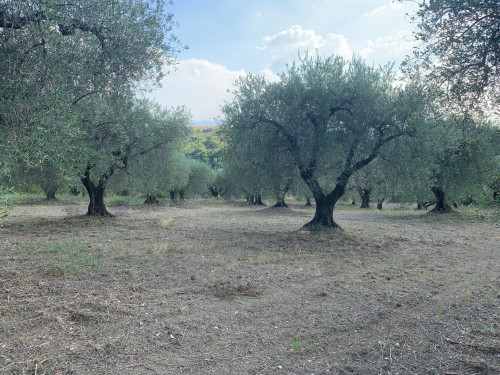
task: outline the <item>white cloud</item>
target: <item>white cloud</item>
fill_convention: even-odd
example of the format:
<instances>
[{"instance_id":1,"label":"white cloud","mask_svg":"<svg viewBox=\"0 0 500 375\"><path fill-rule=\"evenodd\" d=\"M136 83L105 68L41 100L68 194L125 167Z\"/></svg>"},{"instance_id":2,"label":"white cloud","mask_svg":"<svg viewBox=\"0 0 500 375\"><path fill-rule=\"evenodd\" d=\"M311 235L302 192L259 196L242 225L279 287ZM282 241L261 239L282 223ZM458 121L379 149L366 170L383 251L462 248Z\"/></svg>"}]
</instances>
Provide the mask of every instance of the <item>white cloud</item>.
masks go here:
<instances>
[{"instance_id":1,"label":"white cloud","mask_svg":"<svg viewBox=\"0 0 500 375\"><path fill-rule=\"evenodd\" d=\"M335 53L336 53L342 56L347 59L351 58L353 53L348 43L347 39L344 35L340 34L338 34L328 33L325 38L327 42L326 41L325 45L330 43L328 42L338 42Z\"/></svg>"},{"instance_id":2,"label":"white cloud","mask_svg":"<svg viewBox=\"0 0 500 375\"><path fill-rule=\"evenodd\" d=\"M366 58L371 55L374 51L374 49L369 47L364 47L366 48L362 48L359 52L359 54L362 58Z\"/></svg>"},{"instance_id":3,"label":"white cloud","mask_svg":"<svg viewBox=\"0 0 500 375\"><path fill-rule=\"evenodd\" d=\"M241 76L246 74L244 70L232 71L222 65L205 60L194 59L180 60L176 70L165 76L161 83L163 87L148 94L149 97L152 97L162 105L173 106L184 105L191 110L194 121L212 120L220 115L220 106L227 100L231 99L231 93L227 91L232 91L234 82Z\"/></svg>"},{"instance_id":4,"label":"white cloud","mask_svg":"<svg viewBox=\"0 0 500 375\"><path fill-rule=\"evenodd\" d=\"M262 76L269 82L276 82L280 80L280 77L276 74L272 72L269 68L265 68L259 71L255 73Z\"/></svg>"},{"instance_id":5,"label":"white cloud","mask_svg":"<svg viewBox=\"0 0 500 375\"><path fill-rule=\"evenodd\" d=\"M362 18L380 18L385 16L393 12L403 8L403 4L392 0L388 4L378 7L372 11L366 12L362 15Z\"/></svg>"},{"instance_id":6,"label":"white cloud","mask_svg":"<svg viewBox=\"0 0 500 375\"><path fill-rule=\"evenodd\" d=\"M269 59L268 68L282 68L285 63L289 63L297 58L298 53L304 53L304 51L319 52L328 55L335 53L339 54L346 58L352 57L352 51L345 36L341 34L328 33L324 36L316 34L314 30L310 29L305 30L299 25L291 25L288 29L281 31L276 34L263 37L263 45L256 47L256 50L267 52L269 53Z\"/></svg>"},{"instance_id":7,"label":"white cloud","mask_svg":"<svg viewBox=\"0 0 500 375\"><path fill-rule=\"evenodd\" d=\"M175 70L170 69L171 73L165 76L162 81L162 88L153 91L147 95L153 98L162 105L173 106L177 106L184 105L191 110L193 117L193 121L211 121L215 118L221 115L220 107L225 103L223 101L232 99L232 92L234 88L234 84L240 76L245 76L247 73L243 70L239 70L233 71L222 65L205 60L195 59L187 59L185 60L180 60ZM256 73L261 75L269 81L276 81L280 78L269 69L264 69Z\"/></svg>"},{"instance_id":8,"label":"white cloud","mask_svg":"<svg viewBox=\"0 0 500 375\"><path fill-rule=\"evenodd\" d=\"M323 37L316 35L313 30L303 30L300 25L292 25L287 29L279 32L272 36L266 36L263 38L264 44L260 47L256 48L260 50L269 50L272 52L283 52L296 51L299 49L305 48L316 49L324 45Z\"/></svg>"},{"instance_id":9,"label":"white cloud","mask_svg":"<svg viewBox=\"0 0 500 375\"><path fill-rule=\"evenodd\" d=\"M366 47L361 50L359 54L365 57L373 53L378 50L381 51L394 58L399 58L403 57L409 53L412 48L416 43L411 35L411 32L404 30L400 30L397 34L379 37L374 40L368 40L366 43Z\"/></svg>"}]
</instances>

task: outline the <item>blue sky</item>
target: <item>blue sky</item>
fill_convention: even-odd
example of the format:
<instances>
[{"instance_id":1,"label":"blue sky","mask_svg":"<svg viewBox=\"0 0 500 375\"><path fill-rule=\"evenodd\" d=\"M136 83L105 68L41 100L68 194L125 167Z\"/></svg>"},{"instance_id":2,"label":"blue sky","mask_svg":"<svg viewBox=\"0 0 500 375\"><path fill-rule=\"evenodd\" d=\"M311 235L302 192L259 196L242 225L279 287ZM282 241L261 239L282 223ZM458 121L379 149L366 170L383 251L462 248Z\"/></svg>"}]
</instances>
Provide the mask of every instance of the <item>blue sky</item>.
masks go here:
<instances>
[{"instance_id":1,"label":"blue sky","mask_svg":"<svg viewBox=\"0 0 500 375\"><path fill-rule=\"evenodd\" d=\"M220 107L225 100L229 100L234 81L241 75L259 72L272 79L301 53L307 50L324 55L339 54L349 58L354 53L363 56L368 63L381 64L393 61L398 65L414 45L411 34L413 27L407 15L415 12L415 4L411 2L400 3L389 0L250 0L176 0L169 8L180 27L173 31L189 49L179 53L177 70L164 77L162 89L153 91L151 95L162 104L170 106L184 105L191 109L194 121L211 120L220 115Z\"/></svg>"}]
</instances>

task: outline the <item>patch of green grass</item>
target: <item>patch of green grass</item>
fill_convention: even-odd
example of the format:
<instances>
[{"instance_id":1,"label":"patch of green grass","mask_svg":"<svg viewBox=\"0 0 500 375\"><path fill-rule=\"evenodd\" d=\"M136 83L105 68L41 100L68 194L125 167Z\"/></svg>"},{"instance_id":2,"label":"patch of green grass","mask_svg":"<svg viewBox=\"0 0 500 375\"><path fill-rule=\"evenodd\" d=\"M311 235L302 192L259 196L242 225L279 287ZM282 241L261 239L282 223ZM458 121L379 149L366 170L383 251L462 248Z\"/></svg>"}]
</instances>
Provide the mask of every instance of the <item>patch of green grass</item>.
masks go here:
<instances>
[{"instance_id":1,"label":"patch of green grass","mask_svg":"<svg viewBox=\"0 0 500 375\"><path fill-rule=\"evenodd\" d=\"M485 325L483 326L481 331L484 333L490 333L494 334L495 332L495 328L493 326L487 325Z\"/></svg>"},{"instance_id":2,"label":"patch of green grass","mask_svg":"<svg viewBox=\"0 0 500 375\"><path fill-rule=\"evenodd\" d=\"M291 351L296 352L297 352L313 344L317 341L317 335L316 333L312 333L311 335L306 336L296 335L293 339L291 345Z\"/></svg>"},{"instance_id":3,"label":"patch of green grass","mask_svg":"<svg viewBox=\"0 0 500 375\"><path fill-rule=\"evenodd\" d=\"M442 320L443 316L443 303L441 299L438 299L438 307L437 320L440 321Z\"/></svg>"},{"instance_id":4,"label":"patch of green grass","mask_svg":"<svg viewBox=\"0 0 500 375\"><path fill-rule=\"evenodd\" d=\"M295 352L296 351L300 349L301 349L304 344L300 336L301 335L297 336L295 340L293 340L292 344L292 348Z\"/></svg>"},{"instance_id":5,"label":"patch of green grass","mask_svg":"<svg viewBox=\"0 0 500 375\"><path fill-rule=\"evenodd\" d=\"M462 306L470 306L472 301L472 294L469 292L462 296L461 302Z\"/></svg>"},{"instance_id":6,"label":"patch of green grass","mask_svg":"<svg viewBox=\"0 0 500 375\"><path fill-rule=\"evenodd\" d=\"M91 244L86 242L82 243L76 243L64 242L62 243L48 243L36 248L28 249L25 253L25 259L40 263L46 268L49 274L55 270L62 270L64 274L80 274L87 269L101 269L104 265L104 259L101 253L93 250Z\"/></svg>"}]
</instances>

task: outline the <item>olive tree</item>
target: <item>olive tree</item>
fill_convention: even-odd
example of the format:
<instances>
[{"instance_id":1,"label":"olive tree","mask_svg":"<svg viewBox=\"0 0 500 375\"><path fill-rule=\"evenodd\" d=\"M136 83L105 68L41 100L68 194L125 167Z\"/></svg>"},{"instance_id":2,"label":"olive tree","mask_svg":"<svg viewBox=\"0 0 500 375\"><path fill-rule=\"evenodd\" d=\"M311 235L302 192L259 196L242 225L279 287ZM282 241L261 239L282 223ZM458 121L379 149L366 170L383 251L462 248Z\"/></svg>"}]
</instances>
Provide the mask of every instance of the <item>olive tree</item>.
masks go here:
<instances>
[{"instance_id":1,"label":"olive tree","mask_svg":"<svg viewBox=\"0 0 500 375\"><path fill-rule=\"evenodd\" d=\"M147 155L156 152L171 153L180 148L181 142L187 138L190 113L183 107L173 109L163 108L158 104L144 100L127 100L123 98L115 98L108 100L101 99L92 109L87 111L87 115L82 121L82 131L85 131L80 142L85 142L84 150L88 150L81 157L79 165L82 169L80 173L80 178L88 193L90 198L87 215L113 216L107 211L104 201L104 192L109 180L117 170L127 168L131 162L137 159L145 162L135 166L149 171Z\"/></svg>"},{"instance_id":2,"label":"olive tree","mask_svg":"<svg viewBox=\"0 0 500 375\"><path fill-rule=\"evenodd\" d=\"M223 126L231 133L253 134L256 130L275 133L275 141L266 152L272 153L278 148L298 170L300 175L311 191L316 203L315 217L305 226L339 227L333 217L333 210L337 202L344 194L350 177L375 159L384 145L399 137L413 133L424 97L415 85L407 85L405 89L396 87L391 67L373 68L355 56L350 62L338 56L324 58L307 56L293 64L281 75L279 82L269 83L259 75L250 75L240 79L232 101L223 106L224 119ZM228 142L232 142L234 137L229 137Z\"/></svg>"},{"instance_id":3,"label":"olive tree","mask_svg":"<svg viewBox=\"0 0 500 375\"><path fill-rule=\"evenodd\" d=\"M411 58L406 59L405 68L409 73L419 69L425 73L430 82L446 87L455 99L462 102L467 101L475 107L483 108L492 105L498 116L500 100L500 8L498 0L459 1L453 0L418 0L419 10L411 17L419 26L414 34L416 39L421 42ZM500 178L495 172L490 185L494 190L498 189Z\"/></svg>"},{"instance_id":4,"label":"olive tree","mask_svg":"<svg viewBox=\"0 0 500 375\"><path fill-rule=\"evenodd\" d=\"M433 119L420 129L411 140L402 139L392 145L391 154L395 156L390 162L386 171L393 176L391 180L403 197L415 199L420 206L431 203L436 205L431 212L444 213L453 211L449 202L457 202L467 200L471 197L477 197L499 168L495 156L493 137L496 129L490 125L487 120L462 109L450 107L444 108L438 108Z\"/></svg>"},{"instance_id":5,"label":"olive tree","mask_svg":"<svg viewBox=\"0 0 500 375\"><path fill-rule=\"evenodd\" d=\"M391 167L387 165L380 154L373 162L354 173L349 182L349 187L357 192L361 200L360 208L370 208L370 202L372 198L375 198L377 202L377 208L382 209L383 202L391 195L391 184L387 174Z\"/></svg>"},{"instance_id":6,"label":"olive tree","mask_svg":"<svg viewBox=\"0 0 500 375\"><path fill-rule=\"evenodd\" d=\"M66 187L68 182L65 177L67 177L59 165L47 161L36 166L28 165L22 165L18 163L13 165L12 176L12 182L19 187L39 187L45 195L46 200L56 200L56 194Z\"/></svg>"},{"instance_id":7,"label":"olive tree","mask_svg":"<svg viewBox=\"0 0 500 375\"><path fill-rule=\"evenodd\" d=\"M215 178L215 171L206 163L202 162L198 160L188 159L189 167L189 178L185 186L182 190L185 197L194 198L198 197L202 197L209 192L209 186L214 182Z\"/></svg>"},{"instance_id":8,"label":"olive tree","mask_svg":"<svg viewBox=\"0 0 500 375\"><path fill-rule=\"evenodd\" d=\"M440 125L431 130L438 133L433 142L434 146L432 150L427 150L427 157L431 158L428 164L424 164L428 169L430 188L434 195L436 204L432 212L443 213L452 210L446 199L446 193L454 202L466 196L477 196L477 191L486 184L488 174L492 169L496 169L490 147L488 137L490 130L488 125L471 117L467 114L455 114L445 117ZM427 143L424 147L429 147L427 137Z\"/></svg>"},{"instance_id":9,"label":"olive tree","mask_svg":"<svg viewBox=\"0 0 500 375\"><path fill-rule=\"evenodd\" d=\"M221 132L223 139L227 139L225 151L225 158L227 166L235 173L240 176L238 180L242 189L249 195L256 195L258 204L258 195L269 194L275 199L275 207L287 207L285 196L290 190L297 175L295 166L286 154L286 150L280 143L279 137L273 129L254 129L244 132L224 126Z\"/></svg>"},{"instance_id":10,"label":"olive tree","mask_svg":"<svg viewBox=\"0 0 500 375\"><path fill-rule=\"evenodd\" d=\"M213 172L213 176L208 186L208 189L214 199L219 199L219 197L228 198L235 195L238 189L236 185L236 178L232 175L231 170L225 169L219 169Z\"/></svg>"},{"instance_id":11,"label":"olive tree","mask_svg":"<svg viewBox=\"0 0 500 375\"><path fill-rule=\"evenodd\" d=\"M263 204L262 199L262 195L265 191L264 172L260 153L256 151L256 144L260 143L261 138L256 142L251 138L252 135L248 134L242 138L236 138L237 134L228 132L230 128L222 128L221 133L225 143L223 163L225 168L225 175L231 180L233 193L246 196L248 204ZM258 157L253 156L258 155Z\"/></svg>"}]
</instances>

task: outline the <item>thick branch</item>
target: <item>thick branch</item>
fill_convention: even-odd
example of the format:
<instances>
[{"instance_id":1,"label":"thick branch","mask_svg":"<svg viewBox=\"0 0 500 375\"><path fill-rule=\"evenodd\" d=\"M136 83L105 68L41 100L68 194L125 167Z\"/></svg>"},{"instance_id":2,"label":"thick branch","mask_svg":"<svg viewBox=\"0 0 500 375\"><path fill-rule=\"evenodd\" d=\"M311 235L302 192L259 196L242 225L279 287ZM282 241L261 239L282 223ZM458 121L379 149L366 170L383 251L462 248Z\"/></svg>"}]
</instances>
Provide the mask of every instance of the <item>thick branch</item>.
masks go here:
<instances>
[{"instance_id":1,"label":"thick branch","mask_svg":"<svg viewBox=\"0 0 500 375\"><path fill-rule=\"evenodd\" d=\"M278 122L274 120L265 118L266 117L261 117L258 119L260 122L264 122L269 124L272 125L278 129L281 134L285 137L288 142L290 146L289 150L296 159L297 161L299 157L299 148L295 138L291 136L283 126Z\"/></svg>"},{"instance_id":2,"label":"thick branch","mask_svg":"<svg viewBox=\"0 0 500 375\"><path fill-rule=\"evenodd\" d=\"M81 100L89 96L99 92L99 90L94 90L89 92L85 94L84 94L77 98L73 101L73 105L75 105Z\"/></svg>"},{"instance_id":3,"label":"thick branch","mask_svg":"<svg viewBox=\"0 0 500 375\"><path fill-rule=\"evenodd\" d=\"M105 28L99 28L92 26L81 20L75 19L71 19L69 24L64 20L57 16L48 16L43 12L37 12L31 15L16 17L12 15L8 15L4 10L0 10L0 28L6 28L18 30L21 30L33 23L40 24L44 21L52 21L56 22L60 35L74 35L77 30L94 34L99 40L101 45L104 49L105 38L101 31Z\"/></svg>"}]
</instances>

